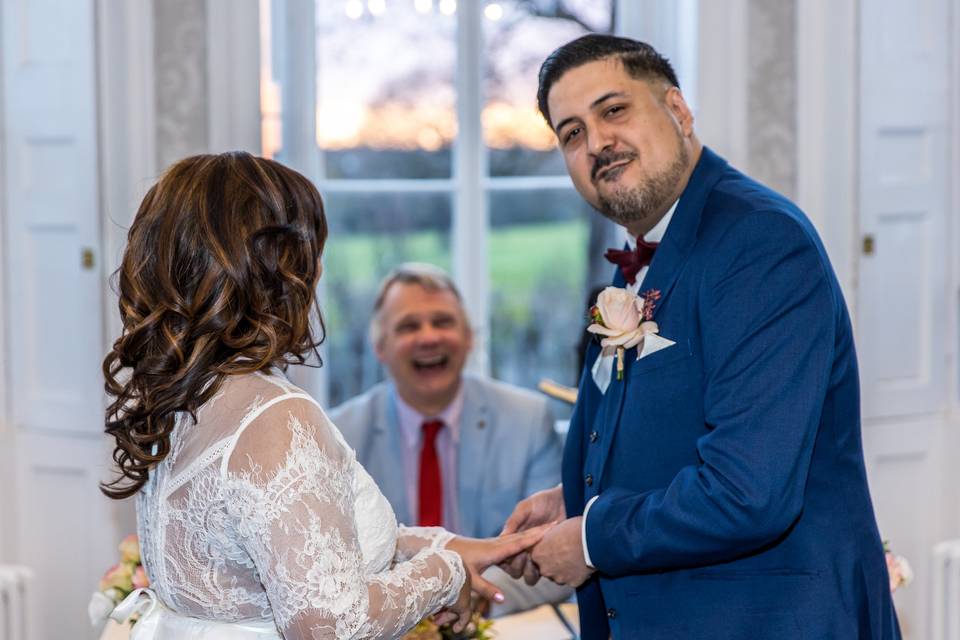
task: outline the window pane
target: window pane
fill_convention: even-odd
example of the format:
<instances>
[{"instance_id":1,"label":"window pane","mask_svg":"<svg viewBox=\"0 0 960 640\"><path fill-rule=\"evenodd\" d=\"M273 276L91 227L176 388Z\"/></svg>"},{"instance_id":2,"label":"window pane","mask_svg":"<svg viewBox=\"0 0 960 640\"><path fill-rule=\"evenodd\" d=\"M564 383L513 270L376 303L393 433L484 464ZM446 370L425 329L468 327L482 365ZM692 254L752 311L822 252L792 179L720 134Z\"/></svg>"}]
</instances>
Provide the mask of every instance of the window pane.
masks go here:
<instances>
[{"instance_id":1,"label":"window pane","mask_svg":"<svg viewBox=\"0 0 960 640\"><path fill-rule=\"evenodd\" d=\"M441 9L450 3L398 2L362 2L358 0L316 0L317 32L317 143L324 152L325 178L442 178L451 176L451 150L456 131L454 73L456 58L456 14Z\"/></svg>"},{"instance_id":2,"label":"window pane","mask_svg":"<svg viewBox=\"0 0 960 640\"><path fill-rule=\"evenodd\" d=\"M321 307L326 324L325 361L329 369L329 396L332 407L361 392L384 378L380 366L367 342L367 331L378 284L391 268L405 261L428 262L450 270L451 199L449 193L330 193L324 199L330 227L330 235L324 254L324 271L321 281L323 296Z\"/></svg>"},{"instance_id":3,"label":"window pane","mask_svg":"<svg viewBox=\"0 0 960 640\"><path fill-rule=\"evenodd\" d=\"M587 303L586 296L587 254L590 208L571 188L528 191L493 191L490 195L491 216L490 257L492 287L491 302L491 353L492 371L496 378L534 388L541 377L550 377L567 385L575 385L578 377L577 345L583 330Z\"/></svg>"},{"instance_id":4,"label":"window pane","mask_svg":"<svg viewBox=\"0 0 960 640\"><path fill-rule=\"evenodd\" d=\"M489 155L489 168L491 176L532 175L565 175L565 169L555 145L555 137L539 114L536 104L537 76L540 65L548 54L562 44L588 32L612 33L613 27L612 0L570 0L563 2L508 0L486 5L484 28L486 67L485 92L486 100L483 112L483 132Z\"/></svg>"}]
</instances>

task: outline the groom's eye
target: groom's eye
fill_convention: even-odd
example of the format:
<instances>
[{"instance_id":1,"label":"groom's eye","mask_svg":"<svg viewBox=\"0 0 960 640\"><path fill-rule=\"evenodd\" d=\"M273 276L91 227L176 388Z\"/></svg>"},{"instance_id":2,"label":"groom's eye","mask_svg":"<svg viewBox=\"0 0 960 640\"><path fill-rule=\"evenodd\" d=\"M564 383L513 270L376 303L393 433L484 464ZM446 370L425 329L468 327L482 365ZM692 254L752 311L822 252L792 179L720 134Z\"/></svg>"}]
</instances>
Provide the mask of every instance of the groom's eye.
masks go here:
<instances>
[{"instance_id":1,"label":"groom's eye","mask_svg":"<svg viewBox=\"0 0 960 640\"><path fill-rule=\"evenodd\" d=\"M581 127L573 127L564 134L562 138L564 144L571 142L581 131Z\"/></svg>"},{"instance_id":2,"label":"groom's eye","mask_svg":"<svg viewBox=\"0 0 960 640\"><path fill-rule=\"evenodd\" d=\"M612 105L604 114L609 117L616 115L624 110L625 107L622 105Z\"/></svg>"}]
</instances>

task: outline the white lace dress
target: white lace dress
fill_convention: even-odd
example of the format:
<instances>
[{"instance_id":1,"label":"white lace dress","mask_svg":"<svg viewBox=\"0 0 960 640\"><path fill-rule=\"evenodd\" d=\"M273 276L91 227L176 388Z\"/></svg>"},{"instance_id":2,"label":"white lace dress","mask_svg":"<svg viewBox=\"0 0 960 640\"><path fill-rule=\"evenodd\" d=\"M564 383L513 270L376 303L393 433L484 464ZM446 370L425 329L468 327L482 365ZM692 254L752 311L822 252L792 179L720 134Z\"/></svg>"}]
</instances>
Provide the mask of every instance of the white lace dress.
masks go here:
<instances>
[{"instance_id":1,"label":"white lace dress","mask_svg":"<svg viewBox=\"0 0 960 640\"><path fill-rule=\"evenodd\" d=\"M398 527L394 512L338 431L313 399L278 374L230 376L217 394L198 411L197 423L181 419L172 434L172 451L153 472L137 499L138 527L144 561L151 584L149 613L134 627L134 638L351 638L398 638L424 617L455 601L466 576L459 556L443 547L453 536L442 529Z\"/></svg>"}]
</instances>

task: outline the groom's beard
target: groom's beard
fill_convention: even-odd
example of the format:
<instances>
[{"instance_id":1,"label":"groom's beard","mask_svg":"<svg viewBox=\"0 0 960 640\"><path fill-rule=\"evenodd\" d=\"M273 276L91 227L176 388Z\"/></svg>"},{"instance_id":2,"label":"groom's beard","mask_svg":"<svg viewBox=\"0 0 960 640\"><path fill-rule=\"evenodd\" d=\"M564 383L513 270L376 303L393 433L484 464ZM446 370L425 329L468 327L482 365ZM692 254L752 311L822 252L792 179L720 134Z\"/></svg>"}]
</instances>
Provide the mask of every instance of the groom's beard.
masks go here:
<instances>
[{"instance_id":1,"label":"groom's beard","mask_svg":"<svg viewBox=\"0 0 960 640\"><path fill-rule=\"evenodd\" d=\"M624 227L630 226L667 209L678 185L682 178L689 164L689 152L678 131L678 151L672 163L662 171L651 176L637 187L616 189L612 194L605 195L598 190L599 210L607 218ZM614 162L617 158L604 162L608 164Z\"/></svg>"}]
</instances>

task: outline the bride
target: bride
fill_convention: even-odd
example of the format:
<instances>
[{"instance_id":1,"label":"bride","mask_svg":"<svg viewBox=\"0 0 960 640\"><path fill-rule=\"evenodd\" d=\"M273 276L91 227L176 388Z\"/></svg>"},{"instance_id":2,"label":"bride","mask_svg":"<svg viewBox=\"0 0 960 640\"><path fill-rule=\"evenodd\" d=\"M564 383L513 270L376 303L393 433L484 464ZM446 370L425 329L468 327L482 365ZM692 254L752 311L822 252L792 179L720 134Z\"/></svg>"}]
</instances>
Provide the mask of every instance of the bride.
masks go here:
<instances>
[{"instance_id":1,"label":"bride","mask_svg":"<svg viewBox=\"0 0 960 640\"><path fill-rule=\"evenodd\" d=\"M127 248L117 275L123 331L103 363L107 391L114 398L107 412L106 431L117 440L113 457L121 475L101 488L112 499L136 496L139 538L152 589L134 592L113 615L141 614L132 638L397 638L431 613L460 630L469 620L471 590L498 601L503 596L478 573L527 549L541 538L541 530L490 540L463 539L438 528L399 527L390 506L316 401L287 380L282 372L289 363L301 363L320 344L309 323L327 230L320 194L305 177L279 164L243 153L191 157L172 165L146 195L129 232Z\"/></svg>"}]
</instances>

